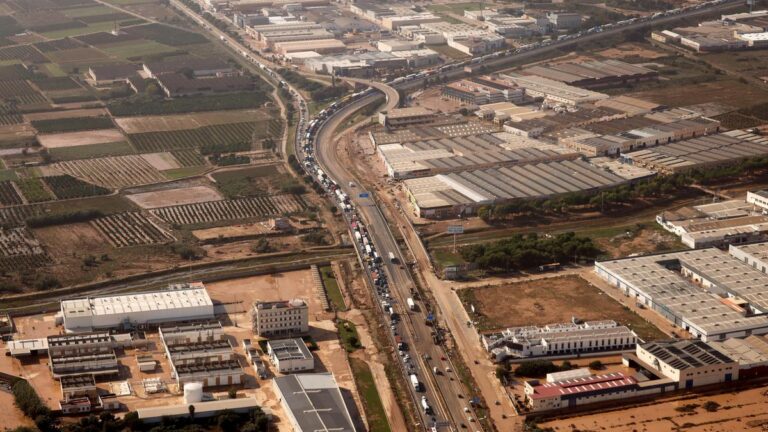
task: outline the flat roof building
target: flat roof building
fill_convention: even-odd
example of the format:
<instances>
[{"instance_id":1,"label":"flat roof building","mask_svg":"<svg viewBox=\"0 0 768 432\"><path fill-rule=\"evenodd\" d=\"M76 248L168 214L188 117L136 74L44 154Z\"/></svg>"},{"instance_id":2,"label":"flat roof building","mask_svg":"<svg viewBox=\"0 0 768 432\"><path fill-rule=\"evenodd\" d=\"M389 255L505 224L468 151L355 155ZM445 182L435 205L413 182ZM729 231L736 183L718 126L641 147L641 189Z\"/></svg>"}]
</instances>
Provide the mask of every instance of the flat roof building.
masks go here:
<instances>
[{"instance_id":1,"label":"flat roof building","mask_svg":"<svg viewBox=\"0 0 768 432\"><path fill-rule=\"evenodd\" d=\"M356 432L356 428L340 390L332 374L328 373L317 373L315 374L296 374L274 378L274 388L294 431L299 432Z\"/></svg>"},{"instance_id":2,"label":"flat roof building","mask_svg":"<svg viewBox=\"0 0 768 432\"><path fill-rule=\"evenodd\" d=\"M345 51L347 47L342 41L331 38L325 38L327 39L303 40L274 43L274 51L282 55L285 55L296 52L312 51L321 54L325 54L336 53Z\"/></svg>"},{"instance_id":3,"label":"flat roof building","mask_svg":"<svg viewBox=\"0 0 768 432\"><path fill-rule=\"evenodd\" d=\"M103 296L61 301L61 312L66 332L88 332L94 329L119 328L130 328L143 325L155 325L163 323L196 319L214 319L213 303L202 282L195 283L171 286L168 290L153 291L111 296Z\"/></svg>"},{"instance_id":4,"label":"flat roof building","mask_svg":"<svg viewBox=\"0 0 768 432\"><path fill-rule=\"evenodd\" d=\"M655 79L659 76L657 71L640 66L631 64L616 60L609 59L602 61L596 60L580 62L571 62L534 66L523 69L522 73L526 75L538 76L550 79L581 88L603 88L626 85L632 83Z\"/></svg>"},{"instance_id":5,"label":"flat roof building","mask_svg":"<svg viewBox=\"0 0 768 432\"><path fill-rule=\"evenodd\" d=\"M608 95L568 85L558 81L538 76L527 76L508 74L502 74L501 77L508 80L525 89L527 95L534 98L540 98L547 102L552 104L573 105L578 105L586 103L592 103L600 100L609 98Z\"/></svg>"},{"instance_id":6,"label":"flat roof building","mask_svg":"<svg viewBox=\"0 0 768 432\"><path fill-rule=\"evenodd\" d=\"M660 341L637 345L636 356L646 364L654 367L655 371L689 389L700 386L734 381L739 378L739 367L737 362L708 344L698 340L674 340L670 341Z\"/></svg>"},{"instance_id":7,"label":"flat roof building","mask_svg":"<svg viewBox=\"0 0 768 432\"><path fill-rule=\"evenodd\" d=\"M610 320L603 321L588 321L580 324L568 323L549 324L541 327L533 326L509 328L501 332L481 336L481 341L484 347L492 356L495 362L501 362L508 358L522 358L564 355L574 355L595 352L624 351L633 349L638 340L637 335L627 327Z\"/></svg>"},{"instance_id":8,"label":"flat roof building","mask_svg":"<svg viewBox=\"0 0 768 432\"><path fill-rule=\"evenodd\" d=\"M637 302L658 313L671 322L703 341L722 340L734 337L744 337L751 334L768 334L768 276L735 256L716 249L710 248L627 258L616 260L597 262L595 268L596 274Z\"/></svg>"},{"instance_id":9,"label":"flat roof building","mask_svg":"<svg viewBox=\"0 0 768 432\"><path fill-rule=\"evenodd\" d=\"M309 327L308 305L304 300L300 299L265 302L258 301L253 305L252 316L253 329L256 334L263 337L287 337L304 335L308 333Z\"/></svg>"},{"instance_id":10,"label":"flat roof building","mask_svg":"<svg viewBox=\"0 0 768 432\"><path fill-rule=\"evenodd\" d=\"M383 126L389 128L397 128L410 126L416 124L427 124L432 122L437 119L438 115L436 112L422 107L408 107L406 108L394 108L388 111L383 111L379 113L379 123Z\"/></svg>"},{"instance_id":11,"label":"flat roof building","mask_svg":"<svg viewBox=\"0 0 768 432\"><path fill-rule=\"evenodd\" d=\"M525 90L511 83L507 83L501 84L500 80L495 80L479 78L475 80L464 79L450 83L442 87L442 96L449 99L472 105L480 105L503 102L521 103L525 94Z\"/></svg>"},{"instance_id":12,"label":"flat roof building","mask_svg":"<svg viewBox=\"0 0 768 432\"><path fill-rule=\"evenodd\" d=\"M272 363L280 373L288 373L303 372L313 370L315 365L313 356L302 339L298 338L291 339L271 340L267 343L268 354Z\"/></svg>"},{"instance_id":13,"label":"flat roof building","mask_svg":"<svg viewBox=\"0 0 768 432\"><path fill-rule=\"evenodd\" d=\"M626 399L636 395L638 379L620 372L616 372L554 382L541 383L537 380L526 381L524 390L526 404L532 412L548 411L619 399Z\"/></svg>"}]
</instances>

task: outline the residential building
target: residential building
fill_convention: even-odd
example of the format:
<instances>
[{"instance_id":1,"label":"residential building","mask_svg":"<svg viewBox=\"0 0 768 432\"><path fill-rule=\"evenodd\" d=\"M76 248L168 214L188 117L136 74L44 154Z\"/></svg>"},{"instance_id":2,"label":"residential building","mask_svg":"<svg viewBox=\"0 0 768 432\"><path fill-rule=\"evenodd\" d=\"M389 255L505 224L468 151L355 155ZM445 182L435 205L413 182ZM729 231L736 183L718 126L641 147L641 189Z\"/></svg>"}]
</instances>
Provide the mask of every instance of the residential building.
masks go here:
<instances>
[{"instance_id":1,"label":"residential building","mask_svg":"<svg viewBox=\"0 0 768 432\"><path fill-rule=\"evenodd\" d=\"M253 307L252 315L254 332L258 335L267 338L284 336L294 336L307 334L309 330L309 326L308 305L304 300L298 299L284 301L256 302Z\"/></svg>"},{"instance_id":2,"label":"residential building","mask_svg":"<svg viewBox=\"0 0 768 432\"><path fill-rule=\"evenodd\" d=\"M280 373L286 373L303 372L313 370L315 365L313 356L302 339L298 338L291 339L271 340L267 343L268 354L271 362Z\"/></svg>"}]
</instances>

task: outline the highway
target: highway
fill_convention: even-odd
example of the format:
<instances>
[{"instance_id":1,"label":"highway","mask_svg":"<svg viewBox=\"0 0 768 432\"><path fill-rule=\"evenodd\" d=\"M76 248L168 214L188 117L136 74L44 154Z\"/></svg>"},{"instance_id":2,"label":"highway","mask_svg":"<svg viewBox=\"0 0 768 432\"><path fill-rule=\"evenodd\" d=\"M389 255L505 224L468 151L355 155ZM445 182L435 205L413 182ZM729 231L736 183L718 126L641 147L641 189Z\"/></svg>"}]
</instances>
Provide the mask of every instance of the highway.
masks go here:
<instances>
[{"instance_id":1,"label":"highway","mask_svg":"<svg viewBox=\"0 0 768 432\"><path fill-rule=\"evenodd\" d=\"M431 334L434 328L425 324L426 312L422 304L417 311L410 311L406 304L406 299L413 296L415 285L409 272L402 264L406 262L384 217L375 202L368 198L360 198L358 187L349 185L359 183L334 154L335 130L347 119L367 105L374 102L376 96L368 96L353 103L341 110L320 128L316 135L316 156L320 165L334 176L339 185L352 199L359 215L365 221L370 236L379 254L385 256L392 252L397 258L397 264L384 259L382 265L387 273L393 299L393 307L401 318L401 323L397 326L401 338L408 344L411 361L419 379L424 385L424 391L413 391L412 395L417 406L420 406L421 396L426 396L434 411L434 416L427 415L421 410L423 425L430 427L434 425L458 427L462 423L470 423L464 417L464 409L470 404L464 394L461 383L455 375L454 369L441 345L434 345ZM438 373L433 373L436 366Z\"/></svg>"}]
</instances>

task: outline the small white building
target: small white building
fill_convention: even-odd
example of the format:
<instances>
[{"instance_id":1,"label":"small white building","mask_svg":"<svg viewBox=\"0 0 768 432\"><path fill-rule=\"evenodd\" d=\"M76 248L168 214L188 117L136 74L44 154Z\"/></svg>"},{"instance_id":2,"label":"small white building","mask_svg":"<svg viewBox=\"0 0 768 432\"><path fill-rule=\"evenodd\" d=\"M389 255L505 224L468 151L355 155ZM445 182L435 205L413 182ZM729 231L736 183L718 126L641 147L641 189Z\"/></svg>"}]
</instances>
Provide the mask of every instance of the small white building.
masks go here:
<instances>
[{"instance_id":1,"label":"small white building","mask_svg":"<svg viewBox=\"0 0 768 432\"><path fill-rule=\"evenodd\" d=\"M290 339L275 340L267 342L268 353L271 363L276 367L278 372L283 373L290 373L308 371L313 370L315 366L313 356L302 339L298 338Z\"/></svg>"},{"instance_id":2,"label":"small white building","mask_svg":"<svg viewBox=\"0 0 768 432\"><path fill-rule=\"evenodd\" d=\"M713 347L704 342L697 340L675 340L673 341L661 341L638 345L636 349L636 356L645 363L651 366L662 375L677 382L680 388L690 389L696 387L734 381L739 378L739 364L735 361Z\"/></svg>"},{"instance_id":3,"label":"small white building","mask_svg":"<svg viewBox=\"0 0 768 432\"><path fill-rule=\"evenodd\" d=\"M746 201L748 203L758 207L764 211L768 211L768 190L761 190L757 191L748 191Z\"/></svg>"}]
</instances>

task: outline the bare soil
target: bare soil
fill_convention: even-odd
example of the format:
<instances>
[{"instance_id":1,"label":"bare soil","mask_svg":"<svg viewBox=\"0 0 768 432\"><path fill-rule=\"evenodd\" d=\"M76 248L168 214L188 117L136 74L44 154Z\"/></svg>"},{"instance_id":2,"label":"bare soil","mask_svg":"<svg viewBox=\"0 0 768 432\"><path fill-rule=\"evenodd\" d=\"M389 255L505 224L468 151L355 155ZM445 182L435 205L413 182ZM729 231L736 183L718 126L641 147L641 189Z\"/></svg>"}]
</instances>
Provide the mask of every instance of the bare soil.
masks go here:
<instances>
[{"instance_id":1,"label":"bare soil","mask_svg":"<svg viewBox=\"0 0 768 432\"><path fill-rule=\"evenodd\" d=\"M662 88L626 94L630 96L650 100L656 103L672 106L685 106L703 103L720 103L734 105L741 108L768 101L768 92L763 91L750 84L744 84L734 80L723 80L710 82Z\"/></svg>"},{"instance_id":2,"label":"bare soil","mask_svg":"<svg viewBox=\"0 0 768 432\"><path fill-rule=\"evenodd\" d=\"M573 317L583 320L614 320L633 329L645 340L660 338L664 336L659 330L639 316L628 310L581 277L571 275L531 280L510 284L469 289L458 292L462 300L474 306L480 322L477 327L480 331L520 326L542 325L565 322L570 322Z\"/></svg>"},{"instance_id":3,"label":"bare soil","mask_svg":"<svg viewBox=\"0 0 768 432\"><path fill-rule=\"evenodd\" d=\"M666 52L654 49L645 44L631 43L624 43L613 47L596 53L596 54L607 58L618 59L620 60L625 59L637 58L648 59L654 59L669 56Z\"/></svg>"},{"instance_id":4,"label":"bare soil","mask_svg":"<svg viewBox=\"0 0 768 432\"><path fill-rule=\"evenodd\" d=\"M135 133L178 130L195 128L204 126L222 124L252 121L259 120L265 118L269 115L261 110L233 110L235 111L197 113L173 115L155 116L127 117L115 119L116 124L127 133L131 134Z\"/></svg>"},{"instance_id":5,"label":"bare soil","mask_svg":"<svg viewBox=\"0 0 768 432\"><path fill-rule=\"evenodd\" d=\"M59 119L66 118L86 117L107 115L106 109L102 108L95 108L91 109L67 110L23 114L26 121Z\"/></svg>"},{"instance_id":6,"label":"bare soil","mask_svg":"<svg viewBox=\"0 0 768 432\"><path fill-rule=\"evenodd\" d=\"M178 161L174 158L172 154L168 152L163 152L159 153L155 153L143 154L142 157L156 169L161 171L166 170L180 168Z\"/></svg>"},{"instance_id":7,"label":"bare soil","mask_svg":"<svg viewBox=\"0 0 768 432\"><path fill-rule=\"evenodd\" d=\"M52 148L56 148L80 146L124 141L125 138L118 129L107 129L103 130L77 132L43 135L39 135L38 140L43 147Z\"/></svg>"},{"instance_id":8,"label":"bare soil","mask_svg":"<svg viewBox=\"0 0 768 432\"><path fill-rule=\"evenodd\" d=\"M194 186L194 187L171 189L127 195L126 197L144 209L155 208L160 207L223 200L222 195L214 188L207 186Z\"/></svg>"}]
</instances>

